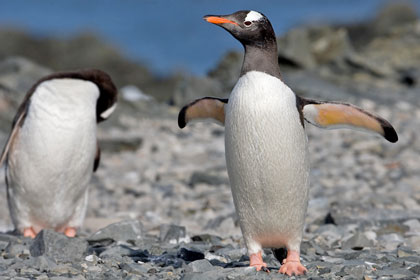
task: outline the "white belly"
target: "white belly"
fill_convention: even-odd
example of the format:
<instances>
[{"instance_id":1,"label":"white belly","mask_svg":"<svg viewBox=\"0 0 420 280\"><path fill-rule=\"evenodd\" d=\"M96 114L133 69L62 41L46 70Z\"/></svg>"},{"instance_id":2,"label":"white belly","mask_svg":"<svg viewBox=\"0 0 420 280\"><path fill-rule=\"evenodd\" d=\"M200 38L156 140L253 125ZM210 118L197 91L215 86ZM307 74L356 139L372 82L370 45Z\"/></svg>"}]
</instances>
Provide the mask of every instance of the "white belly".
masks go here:
<instances>
[{"instance_id":1,"label":"white belly","mask_svg":"<svg viewBox=\"0 0 420 280\"><path fill-rule=\"evenodd\" d=\"M234 201L241 227L248 249L252 253L260 247L278 247L282 246L295 247L300 245L308 197L308 184L309 164L307 156L307 137L301 124L294 93L280 80L260 72L249 72L240 79L231 94L226 112L225 129L226 160Z\"/></svg>"},{"instance_id":2,"label":"white belly","mask_svg":"<svg viewBox=\"0 0 420 280\"><path fill-rule=\"evenodd\" d=\"M27 116L23 125L19 132L17 140L9 157L7 170L9 205L15 225L19 228L30 226L38 228L59 228L67 224L75 214L84 215L85 204L88 184L92 174L94 158L96 151L96 102L99 95L99 90L92 82L65 79L48 81L40 85L32 97Z\"/></svg>"}]
</instances>

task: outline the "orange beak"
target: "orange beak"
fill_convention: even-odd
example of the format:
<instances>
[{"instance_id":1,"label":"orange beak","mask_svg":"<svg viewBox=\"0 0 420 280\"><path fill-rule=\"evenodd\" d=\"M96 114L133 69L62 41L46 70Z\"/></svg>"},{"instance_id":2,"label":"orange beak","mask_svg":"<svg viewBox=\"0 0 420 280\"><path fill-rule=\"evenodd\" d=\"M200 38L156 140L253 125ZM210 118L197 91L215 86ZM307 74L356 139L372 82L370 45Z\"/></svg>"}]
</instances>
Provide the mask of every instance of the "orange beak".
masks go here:
<instances>
[{"instance_id":1,"label":"orange beak","mask_svg":"<svg viewBox=\"0 0 420 280\"><path fill-rule=\"evenodd\" d=\"M222 17L214 16L205 16L204 19L208 22L219 25L224 23L228 23L238 25L236 22L232 21Z\"/></svg>"}]
</instances>

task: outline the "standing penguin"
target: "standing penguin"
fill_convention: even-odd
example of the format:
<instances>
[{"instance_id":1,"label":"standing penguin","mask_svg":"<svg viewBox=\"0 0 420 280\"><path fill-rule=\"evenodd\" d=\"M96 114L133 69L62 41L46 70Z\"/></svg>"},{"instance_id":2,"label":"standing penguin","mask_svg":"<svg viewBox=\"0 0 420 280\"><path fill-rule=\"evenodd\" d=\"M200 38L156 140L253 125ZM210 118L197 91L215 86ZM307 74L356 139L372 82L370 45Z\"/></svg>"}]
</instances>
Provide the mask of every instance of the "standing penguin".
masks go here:
<instances>
[{"instance_id":1,"label":"standing penguin","mask_svg":"<svg viewBox=\"0 0 420 280\"><path fill-rule=\"evenodd\" d=\"M299 97L282 81L277 58L277 48L275 34L269 21L263 14L253 11L239 11L233 14L224 16L204 16L205 20L220 26L232 34L246 49L240 77L228 99L222 99L207 97L197 100L185 106L179 113L178 124L182 129L190 120L211 118L225 125L225 142L227 167L233 197L241 228L250 259L250 265L259 270L267 266L262 260L262 247L287 248L287 256L278 272L289 275L300 275L306 272L306 268L300 263L300 247L308 201L309 181L309 165L307 139L304 128L304 120L318 127L327 128L349 127L373 132L381 135L391 142L395 142L399 139L392 126L385 120L350 104L334 102L320 102Z\"/></svg>"},{"instance_id":2,"label":"standing penguin","mask_svg":"<svg viewBox=\"0 0 420 280\"><path fill-rule=\"evenodd\" d=\"M26 236L34 238L39 231L45 228L53 229L70 237L74 237L78 227L82 226L86 211L88 199L88 185L93 173L98 168L100 153L96 135L96 124L108 118L115 108L117 97L117 90L109 75L99 70L84 70L76 72L56 73L42 78L29 90L14 119L12 129L0 159L0 167L5 161L6 169L6 180L8 204L12 221L16 229Z\"/></svg>"}]
</instances>

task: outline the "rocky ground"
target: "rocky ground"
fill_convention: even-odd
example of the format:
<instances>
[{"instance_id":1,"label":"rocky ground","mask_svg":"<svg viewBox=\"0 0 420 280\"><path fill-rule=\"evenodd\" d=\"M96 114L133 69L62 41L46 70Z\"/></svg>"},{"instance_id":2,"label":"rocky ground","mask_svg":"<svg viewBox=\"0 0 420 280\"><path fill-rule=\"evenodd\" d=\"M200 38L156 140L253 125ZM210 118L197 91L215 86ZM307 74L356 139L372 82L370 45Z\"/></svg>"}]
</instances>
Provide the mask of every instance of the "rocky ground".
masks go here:
<instances>
[{"instance_id":1,"label":"rocky ground","mask_svg":"<svg viewBox=\"0 0 420 280\"><path fill-rule=\"evenodd\" d=\"M182 130L177 127L176 116L180 105L194 98L216 92L220 95L227 94L237 78L242 55L234 52L226 55L207 77L182 77L173 85L171 81L163 87L171 88L172 96L164 98L166 103L155 102L161 97L147 98L134 88L121 85L119 108L111 119L99 126L99 138L103 153L100 167L92 180L89 205L85 226L78 237L71 239L46 229L33 240L13 234L7 207L4 181L0 183L0 245L0 279L282 279L287 277L278 274L279 263L270 251L266 249L264 260L268 263L271 273L258 272L248 267L248 260L235 214L230 192L224 157L223 127L208 123L192 125ZM299 94L321 99L347 101L376 112L390 121L399 133L399 142L391 144L378 137L348 130L326 131L307 125L312 165L310 199L302 249L302 263L309 269L307 274L300 279L419 279L420 267L420 128L420 21L408 7L385 8L373 21L347 26L321 26L295 28L279 39L279 60L284 70L284 80ZM24 93L35 80L57 68L40 66L24 58L7 56L0 64L0 144L5 142L11 119Z\"/></svg>"}]
</instances>

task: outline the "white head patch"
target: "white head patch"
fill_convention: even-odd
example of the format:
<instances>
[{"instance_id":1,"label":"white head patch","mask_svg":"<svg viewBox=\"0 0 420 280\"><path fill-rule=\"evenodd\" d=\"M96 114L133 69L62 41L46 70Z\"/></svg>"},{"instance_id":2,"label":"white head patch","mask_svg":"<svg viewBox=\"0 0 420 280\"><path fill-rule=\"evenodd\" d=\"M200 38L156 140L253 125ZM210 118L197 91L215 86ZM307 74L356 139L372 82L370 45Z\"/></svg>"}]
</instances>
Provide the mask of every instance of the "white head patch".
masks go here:
<instances>
[{"instance_id":1,"label":"white head patch","mask_svg":"<svg viewBox=\"0 0 420 280\"><path fill-rule=\"evenodd\" d=\"M115 109L117 105L116 101L112 106L100 114L100 115L103 119L107 119L113 112Z\"/></svg>"},{"instance_id":2,"label":"white head patch","mask_svg":"<svg viewBox=\"0 0 420 280\"><path fill-rule=\"evenodd\" d=\"M245 21L257 21L261 19L264 16L259 13L255 11L250 11L247 15L245 19Z\"/></svg>"}]
</instances>

